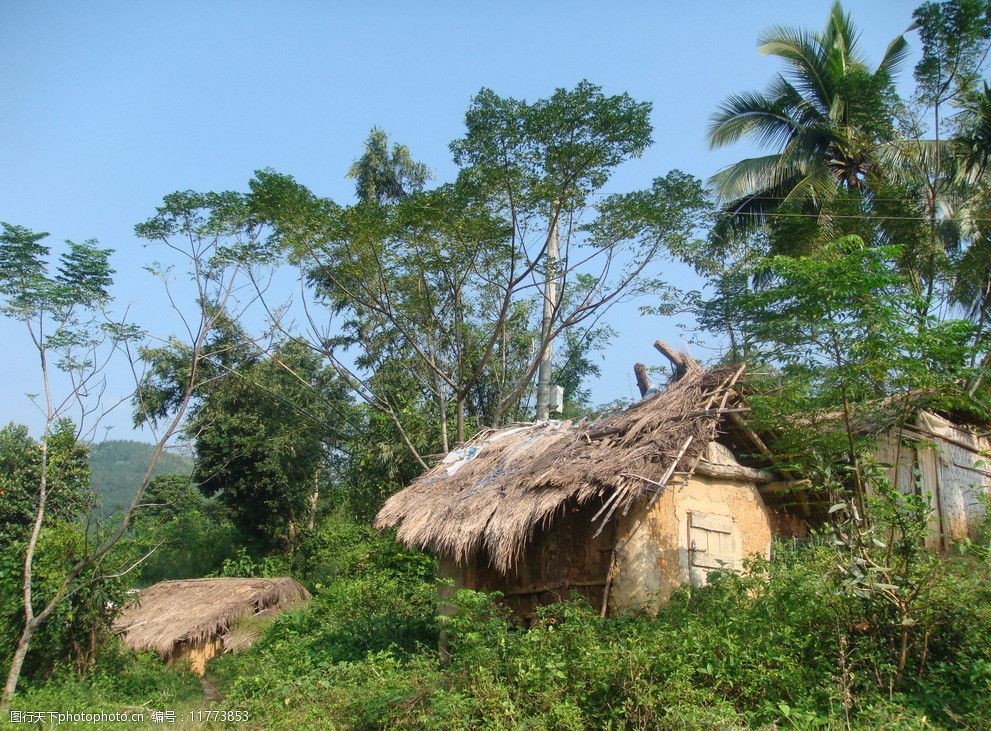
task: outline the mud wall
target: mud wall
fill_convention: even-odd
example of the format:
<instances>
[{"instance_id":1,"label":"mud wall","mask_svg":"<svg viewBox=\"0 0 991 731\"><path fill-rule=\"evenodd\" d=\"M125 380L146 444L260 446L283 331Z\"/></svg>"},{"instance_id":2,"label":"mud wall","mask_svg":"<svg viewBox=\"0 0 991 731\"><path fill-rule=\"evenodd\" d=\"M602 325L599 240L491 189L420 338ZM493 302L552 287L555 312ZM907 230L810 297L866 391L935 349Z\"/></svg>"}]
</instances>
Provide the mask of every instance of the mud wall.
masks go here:
<instances>
[{"instance_id":1,"label":"mud wall","mask_svg":"<svg viewBox=\"0 0 991 731\"><path fill-rule=\"evenodd\" d=\"M453 587L442 587L439 596L441 613L450 613L450 597L460 588L503 593L503 603L523 618L529 618L537 606L566 600L575 592L585 597L594 608L601 605L612 548L615 538L615 523L610 524L596 537L599 521L592 521L602 502L594 501L582 506L568 505L554 518L546 529L537 531L526 546L514 570L507 575L496 571L483 555L462 565L442 556L439 563L439 577L453 580Z\"/></svg>"},{"instance_id":2,"label":"mud wall","mask_svg":"<svg viewBox=\"0 0 991 731\"><path fill-rule=\"evenodd\" d=\"M773 520L754 484L694 475L684 486L671 486L647 511L645 501L632 509L619 525L609 601L610 612L643 611L655 613L675 588L690 581L700 582L713 566L739 570L745 558L757 554L769 557ZM690 516L695 516L697 535L700 526L715 519L727 525L718 561L702 562L699 549L693 549Z\"/></svg>"}]
</instances>

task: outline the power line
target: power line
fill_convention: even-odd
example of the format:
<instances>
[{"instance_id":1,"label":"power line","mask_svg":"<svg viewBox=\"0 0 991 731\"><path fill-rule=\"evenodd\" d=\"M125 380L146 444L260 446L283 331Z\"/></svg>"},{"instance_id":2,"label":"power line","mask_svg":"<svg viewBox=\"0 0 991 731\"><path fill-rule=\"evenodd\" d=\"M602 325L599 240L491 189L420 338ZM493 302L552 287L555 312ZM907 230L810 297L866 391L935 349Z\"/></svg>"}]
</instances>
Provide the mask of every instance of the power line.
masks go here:
<instances>
[{"instance_id":1,"label":"power line","mask_svg":"<svg viewBox=\"0 0 991 731\"><path fill-rule=\"evenodd\" d=\"M923 216L895 216L871 214L854 215L848 214L821 214L778 212L749 212L741 211L735 212L722 210L717 213L720 215L734 217L743 216L760 218L771 217L804 218L818 219L822 218L843 219L862 219L915 221L930 222L931 218ZM991 218L967 218L972 222L991 222Z\"/></svg>"}]
</instances>

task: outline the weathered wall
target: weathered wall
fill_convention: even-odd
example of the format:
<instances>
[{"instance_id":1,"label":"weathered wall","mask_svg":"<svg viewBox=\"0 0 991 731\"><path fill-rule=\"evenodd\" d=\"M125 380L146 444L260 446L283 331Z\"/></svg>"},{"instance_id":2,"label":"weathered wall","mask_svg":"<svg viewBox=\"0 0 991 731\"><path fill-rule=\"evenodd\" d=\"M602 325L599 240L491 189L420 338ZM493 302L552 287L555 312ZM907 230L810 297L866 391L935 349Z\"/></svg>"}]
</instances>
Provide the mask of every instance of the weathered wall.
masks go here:
<instances>
[{"instance_id":1,"label":"weathered wall","mask_svg":"<svg viewBox=\"0 0 991 731\"><path fill-rule=\"evenodd\" d=\"M927 545L932 548L945 548L948 543L972 535L985 516L985 498L991 494L991 444L988 439L932 413L923 411L918 414L915 423L892 429L880 438L877 451L878 458L889 465L888 476L900 491L907 494L919 494L928 500L932 507Z\"/></svg>"},{"instance_id":2,"label":"weathered wall","mask_svg":"<svg viewBox=\"0 0 991 731\"><path fill-rule=\"evenodd\" d=\"M497 572L483 556L462 565L442 556L439 563L439 577L453 580L453 587L441 587L439 598L441 613L450 612L449 599L458 588L467 588L488 592L498 591L504 595L503 602L521 617L530 617L537 606L568 599L573 591L581 594L595 607L600 607L616 526L608 525L596 538L599 522L591 520L602 504L595 500L583 506L569 506L553 520L547 529L539 532L531 539L515 569L507 575Z\"/></svg>"},{"instance_id":3,"label":"weathered wall","mask_svg":"<svg viewBox=\"0 0 991 731\"><path fill-rule=\"evenodd\" d=\"M632 509L619 525L615 564L609 600L610 611L644 610L654 613L676 587L688 582L704 583L707 566L740 569L744 558L757 554L767 556L770 550L772 518L754 485L730 480L694 476L682 487L671 486L646 512L646 501ZM696 525L717 518L733 527L724 540L719 562L701 561L701 552L693 554L692 541L699 539L690 537L689 514L696 516ZM724 560L732 552L732 564ZM731 549L727 541L734 542Z\"/></svg>"},{"instance_id":4,"label":"weathered wall","mask_svg":"<svg viewBox=\"0 0 991 731\"><path fill-rule=\"evenodd\" d=\"M753 483L698 475L678 486L672 484L647 511L645 498L633 506L625 516L618 513L598 537L593 536L600 522L591 520L601 505L598 501L579 507L572 506L531 539L515 570L508 575L499 574L483 557L461 565L441 556L438 576L452 580L453 585L439 589L440 613L453 611L449 601L458 588L502 592L505 604L522 617L530 617L537 606L566 599L573 591L584 595L594 607L600 608L608 580L610 614L639 609L655 612L675 588L691 580L703 584L709 570L720 567L739 569L744 558L754 554L769 555L772 519ZM726 464L737 464L728 451L713 444L707 456ZM690 529L690 516L694 516L695 529ZM721 534L707 531L714 526ZM713 545L701 545L708 539Z\"/></svg>"},{"instance_id":5,"label":"weathered wall","mask_svg":"<svg viewBox=\"0 0 991 731\"><path fill-rule=\"evenodd\" d=\"M222 641L219 637L215 639L194 644L190 643L184 643L169 661L169 664L188 658L192 672L200 676L205 674L206 662L223 652Z\"/></svg>"}]
</instances>

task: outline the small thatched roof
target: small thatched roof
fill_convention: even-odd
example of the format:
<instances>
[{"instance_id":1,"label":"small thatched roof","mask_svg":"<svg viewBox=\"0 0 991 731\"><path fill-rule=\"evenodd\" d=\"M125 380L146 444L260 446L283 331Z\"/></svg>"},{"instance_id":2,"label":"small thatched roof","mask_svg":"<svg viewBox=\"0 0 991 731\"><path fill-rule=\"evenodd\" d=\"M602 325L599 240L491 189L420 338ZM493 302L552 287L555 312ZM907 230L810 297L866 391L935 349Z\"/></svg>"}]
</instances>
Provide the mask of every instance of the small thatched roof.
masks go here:
<instances>
[{"instance_id":1,"label":"small thatched roof","mask_svg":"<svg viewBox=\"0 0 991 731\"><path fill-rule=\"evenodd\" d=\"M307 590L292 578L208 578L160 582L141 591L136 601L127 605L114 623L115 629L130 648L137 650L152 650L165 657L171 657L181 645L194 644L221 637L238 619L272 609L282 610L295 606L309 598Z\"/></svg>"},{"instance_id":2,"label":"small thatched roof","mask_svg":"<svg viewBox=\"0 0 991 731\"><path fill-rule=\"evenodd\" d=\"M386 502L374 523L379 529L398 525L398 540L463 562L482 549L496 568L506 573L514 566L533 531L550 522L566 503L581 504L600 497L605 502L596 519L604 523L618 510L627 511L632 502L646 493L660 493L672 478L682 479L693 471L709 442L715 437L719 421L737 398L732 388L743 371L742 367L705 371L694 364L666 389L596 423L553 421L483 431Z\"/></svg>"}]
</instances>

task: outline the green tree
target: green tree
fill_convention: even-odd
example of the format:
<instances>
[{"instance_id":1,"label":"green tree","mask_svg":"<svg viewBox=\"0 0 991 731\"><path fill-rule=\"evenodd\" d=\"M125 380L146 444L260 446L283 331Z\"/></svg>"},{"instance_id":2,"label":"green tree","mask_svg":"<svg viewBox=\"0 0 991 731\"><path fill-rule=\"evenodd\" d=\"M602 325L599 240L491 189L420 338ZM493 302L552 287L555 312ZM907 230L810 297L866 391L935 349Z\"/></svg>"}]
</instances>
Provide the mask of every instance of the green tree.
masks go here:
<instances>
[{"instance_id":1,"label":"green tree","mask_svg":"<svg viewBox=\"0 0 991 731\"><path fill-rule=\"evenodd\" d=\"M35 510L23 552L21 593L24 618L0 700L0 709L9 707L34 635L57 611L99 585L135 568L112 567L109 574L103 564L128 531L155 465L184 416L191 395L198 386L198 370L203 342L214 326L216 313L233 304L239 277L246 266L244 240L232 241L225 235L244 221L231 206L214 206L214 216L200 216L202 206L189 205L189 196L169 199L154 219L138 227L137 234L153 240L167 239L169 232L181 232L183 240L170 251L188 266L189 280L196 291L196 314L178 312L189 337L191 367L172 419L163 425L146 471L129 505L113 527L94 536L84 535L81 547L70 553L73 563L42 596L35 593L35 558L46 521L49 498L48 442L55 424L73 410L81 423L88 419L97 424L107 405L101 402L105 371L115 354L122 354L136 370L130 344L144 334L131 323L113 321L108 313L113 270L109 264L110 250L97 248L95 241L68 243L54 266L49 261L49 248L41 243L47 235L4 223L0 239L0 312L23 325L36 352L40 369L44 424L39 442L41 454ZM68 385L60 396L52 386L55 372L61 373ZM168 286L168 269L152 267Z\"/></svg>"},{"instance_id":2,"label":"green tree","mask_svg":"<svg viewBox=\"0 0 991 731\"><path fill-rule=\"evenodd\" d=\"M244 544L245 537L234 526L224 505L218 501L206 498L187 474L167 474L159 474L150 481L144 495L142 507L135 520L134 530L127 542L127 548L135 558L146 557L138 568L141 583L149 584L164 580L203 577L219 570L224 560L232 556L236 547Z\"/></svg>"},{"instance_id":3,"label":"green tree","mask_svg":"<svg viewBox=\"0 0 991 731\"><path fill-rule=\"evenodd\" d=\"M227 321L214 332L205 349L204 373L210 380L196 394L183 432L196 451L192 479L204 495L216 498L225 507L237 527L246 535L269 546L282 542L292 542L316 509L316 495L329 476L332 456L340 443L341 425L349 420L351 405L341 383L311 350L292 341L274 347L267 356L260 355L237 324ZM173 345L144 351L150 372L142 385L142 405L159 404L155 417L169 416L189 370L186 351ZM143 420L145 411L137 413L138 422Z\"/></svg>"},{"instance_id":4,"label":"green tree","mask_svg":"<svg viewBox=\"0 0 991 731\"><path fill-rule=\"evenodd\" d=\"M351 165L347 175L355 180L357 198L363 202L375 202L380 204L388 202L396 202L422 189L430 177L429 171L425 165L414 160L405 145L393 144L390 152L388 135L380 128L373 128L369 133L362 156Z\"/></svg>"},{"instance_id":5,"label":"green tree","mask_svg":"<svg viewBox=\"0 0 991 731\"><path fill-rule=\"evenodd\" d=\"M946 0L942 2L926 2L914 11L912 30L918 31L922 54L914 70L916 85L912 106L902 109L901 138L886 146L880 155L892 180L898 183L881 194L906 198L900 215L924 218L925 225L899 225L890 241L903 247L903 267L910 277L926 315L954 297L954 279L960 272L960 255L972 244L974 208L981 195L974 185L980 179L965 132L966 122L974 119L970 110L979 107L978 80L991 43L991 5L985 0ZM888 205L886 213L899 216L897 206Z\"/></svg>"},{"instance_id":6,"label":"green tree","mask_svg":"<svg viewBox=\"0 0 991 731\"><path fill-rule=\"evenodd\" d=\"M854 235L830 243L814 255L803 257L776 256L760 262L771 282L765 288L740 295L733 303L750 336L750 359L767 364L777 384L752 397L755 423L778 437L777 454L805 455L810 461L802 469L813 469L819 461L847 470L863 514L864 484L862 462L864 423L883 422L885 409L893 421L904 417L923 397L929 404L952 408L982 408L968 399L963 388L970 375L973 324L963 320L918 322L915 298L897 266L899 251L893 247L870 247Z\"/></svg>"},{"instance_id":7,"label":"green tree","mask_svg":"<svg viewBox=\"0 0 991 731\"><path fill-rule=\"evenodd\" d=\"M9 546L27 541L36 512L42 455L41 445L31 438L27 426L10 423L0 431L0 545ZM49 519L70 522L87 512L92 507L93 497L90 487L86 448L77 441L75 427L69 419L62 419L54 425L47 442L48 459L47 498L46 512Z\"/></svg>"},{"instance_id":8,"label":"green tree","mask_svg":"<svg viewBox=\"0 0 991 731\"><path fill-rule=\"evenodd\" d=\"M247 368L232 373L207 394L190 416L188 433L195 434L196 463L193 477L204 494L217 497L227 508L235 523L243 532L270 544L280 541L291 543L312 519L320 487L328 476L331 452L338 446L338 424L347 419L350 405L337 379L321 366L320 358L304 347L290 342Z\"/></svg>"},{"instance_id":9,"label":"green tree","mask_svg":"<svg viewBox=\"0 0 991 731\"><path fill-rule=\"evenodd\" d=\"M36 539L32 565L32 601L44 606L58 590L67 573L88 551L91 538L83 519L93 507L86 447L77 440L75 425L68 419L61 419L52 428L44 445L31 438L27 427L11 424L0 430L0 661L10 664L25 624L23 573L24 552L31 538L36 513L43 453L47 453L46 468L47 501L44 524ZM86 570L74 593L58 604L49 621L34 634L31 650L24 658L24 672L35 677L51 672L57 663L71 659L81 672L94 661L101 640L108 635L112 618L111 603L119 604L125 588L119 579L101 577L101 572L91 568Z\"/></svg>"},{"instance_id":10,"label":"green tree","mask_svg":"<svg viewBox=\"0 0 991 731\"><path fill-rule=\"evenodd\" d=\"M959 132L953 143L956 155L960 162L961 173L972 181L981 179L988 171L988 163L991 158L991 89L986 82L981 92L970 96L963 104L963 112Z\"/></svg>"},{"instance_id":11,"label":"green tree","mask_svg":"<svg viewBox=\"0 0 991 731\"><path fill-rule=\"evenodd\" d=\"M890 42L878 66L872 71L857 45L858 32L838 2L832 8L823 32L774 27L760 37L759 53L778 57L787 65L787 72L776 77L765 92L747 92L729 96L711 118L708 135L710 147L724 147L745 138L774 151L766 156L744 159L719 171L711 180L728 213L740 224L752 225L764 221L769 214L807 215L824 219L830 213L827 205L841 191L871 190L878 166L877 147L895 137L892 121L893 75L909 49L902 35Z\"/></svg>"},{"instance_id":12,"label":"green tree","mask_svg":"<svg viewBox=\"0 0 991 731\"><path fill-rule=\"evenodd\" d=\"M0 708L6 708L13 694L33 636L69 591L69 584L85 567L74 567L65 574L65 589L57 591L36 614L34 599L34 558L46 517L53 485L49 485L49 442L56 426L70 408L77 407L86 414L86 389L99 385L104 361L103 347L117 336L100 328L99 315L111 298L108 291L114 270L109 265L110 250L99 249L92 240L81 244L68 242L55 271L51 273L48 259L51 249L42 243L48 235L3 222L0 237L0 313L24 325L39 359L43 392L41 408L45 421L38 449L40 453L34 495L30 503L29 529L24 539L21 588L23 617L20 636L12 656ZM52 389L53 368L69 374L71 385L68 395L61 399Z\"/></svg>"},{"instance_id":13,"label":"green tree","mask_svg":"<svg viewBox=\"0 0 991 731\"><path fill-rule=\"evenodd\" d=\"M623 95L607 96L597 86L584 82L534 102L500 97L490 90L481 90L466 114L466 134L451 146L461 170L455 182L403 197L342 207L318 197L287 176L262 171L252 182L251 202L257 217L275 227L275 237L329 309L341 334L329 338L327 325L312 318L306 341L330 361L366 405L388 418L417 463L425 467L424 453L444 453L478 425L498 425L508 418L526 418L525 404L542 358L555 337L570 330L579 339L616 302L641 294L652 280L647 268L667 249L691 238L708 206L700 181L677 171L655 180L649 190L606 196L601 191L618 165L641 154L650 142L649 105ZM549 319L535 323L544 298L535 283L549 275L559 284ZM551 263L546 256L553 229L560 230L561 256Z\"/></svg>"},{"instance_id":14,"label":"green tree","mask_svg":"<svg viewBox=\"0 0 991 731\"><path fill-rule=\"evenodd\" d=\"M917 87L916 96L920 103L931 109L934 115L933 131L938 142L945 119L941 111L944 104L959 104L969 96L978 92L982 65L986 58L991 40L991 4L986 0L945 0L941 2L926 2L913 12L913 29L918 31L921 43L922 56L914 70Z\"/></svg>"}]
</instances>

